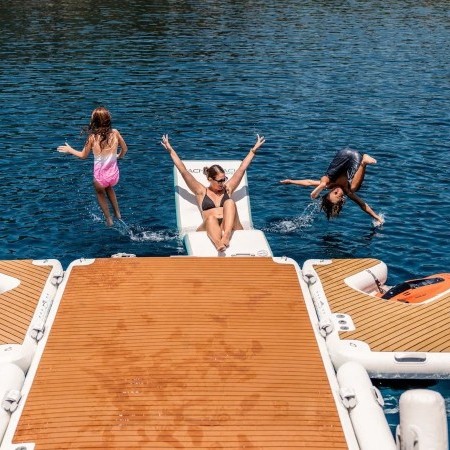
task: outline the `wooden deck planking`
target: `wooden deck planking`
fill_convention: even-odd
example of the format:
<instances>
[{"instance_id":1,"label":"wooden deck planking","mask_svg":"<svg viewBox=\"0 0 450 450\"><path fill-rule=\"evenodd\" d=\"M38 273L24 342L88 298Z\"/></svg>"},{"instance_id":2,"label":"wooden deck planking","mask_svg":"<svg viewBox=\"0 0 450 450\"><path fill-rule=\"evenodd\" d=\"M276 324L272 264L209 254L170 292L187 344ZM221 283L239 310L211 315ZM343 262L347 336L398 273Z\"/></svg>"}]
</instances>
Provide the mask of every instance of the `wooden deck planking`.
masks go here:
<instances>
[{"instance_id":1,"label":"wooden deck planking","mask_svg":"<svg viewBox=\"0 0 450 450\"><path fill-rule=\"evenodd\" d=\"M58 313L13 442L36 442L36 450L149 448L224 449L248 448L252 449L313 448L318 449L347 448L329 384L304 303L294 267L275 263L267 258L129 258L97 260L92 265L75 267L69 278Z\"/></svg>"},{"instance_id":2,"label":"wooden deck planking","mask_svg":"<svg viewBox=\"0 0 450 450\"><path fill-rule=\"evenodd\" d=\"M32 260L8 260L4 261L0 261L0 273L13 277L20 280L20 284L15 288L9 291L0 294L0 345L7 344L20 344L22 343L36 308L38 302L52 269L52 266L42 266L34 265Z\"/></svg>"},{"instance_id":3,"label":"wooden deck planking","mask_svg":"<svg viewBox=\"0 0 450 450\"><path fill-rule=\"evenodd\" d=\"M339 333L341 339L352 339L361 340L367 343L373 351L387 351L450 352L450 293L428 304L408 304L380 299L371 296L357 291L345 284L344 279L378 264L378 259L343 259L334 261L329 265L318 265L314 267L318 274L333 313L344 313L350 315L356 327L355 331Z\"/></svg>"}]
</instances>

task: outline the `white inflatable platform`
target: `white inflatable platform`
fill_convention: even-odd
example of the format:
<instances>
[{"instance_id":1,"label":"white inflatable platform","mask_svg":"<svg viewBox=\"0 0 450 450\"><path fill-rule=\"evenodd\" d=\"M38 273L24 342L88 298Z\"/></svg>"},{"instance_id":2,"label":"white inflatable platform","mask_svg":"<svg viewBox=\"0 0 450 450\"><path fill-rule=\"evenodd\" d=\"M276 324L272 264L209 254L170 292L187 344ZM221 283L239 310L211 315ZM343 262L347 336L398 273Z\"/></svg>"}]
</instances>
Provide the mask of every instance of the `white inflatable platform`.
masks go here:
<instances>
[{"instance_id":1,"label":"white inflatable platform","mask_svg":"<svg viewBox=\"0 0 450 450\"><path fill-rule=\"evenodd\" d=\"M246 173L232 196L235 201L240 220L244 229L235 231L230 242L230 247L224 252L218 252L206 233L196 231L202 221L202 216L194 195L189 189L179 171L174 166L174 180L177 223L178 229L189 255L194 256L259 256L272 257L272 252L263 231L253 229L247 178ZM224 168L226 176L230 179L242 162L238 160L204 161L192 160L183 160L188 171L199 181L207 187L208 183L203 171L203 167L217 164Z\"/></svg>"}]
</instances>

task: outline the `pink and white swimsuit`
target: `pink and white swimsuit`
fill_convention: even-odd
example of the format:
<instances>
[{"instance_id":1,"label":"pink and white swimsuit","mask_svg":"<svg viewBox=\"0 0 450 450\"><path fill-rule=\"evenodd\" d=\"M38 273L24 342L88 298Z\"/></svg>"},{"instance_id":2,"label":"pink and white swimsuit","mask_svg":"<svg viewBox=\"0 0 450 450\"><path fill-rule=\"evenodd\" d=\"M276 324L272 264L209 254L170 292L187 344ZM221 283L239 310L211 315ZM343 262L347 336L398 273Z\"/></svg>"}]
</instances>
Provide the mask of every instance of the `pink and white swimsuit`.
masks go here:
<instances>
[{"instance_id":1,"label":"pink and white swimsuit","mask_svg":"<svg viewBox=\"0 0 450 450\"><path fill-rule=\"evenodd\" d=\"M113 151L105 154L100 153L100 154L96 156L94 154L94 178L103 188L115 186L119 180L119 170L117 162L117 151Z\"/></svg>"}]
</instances>

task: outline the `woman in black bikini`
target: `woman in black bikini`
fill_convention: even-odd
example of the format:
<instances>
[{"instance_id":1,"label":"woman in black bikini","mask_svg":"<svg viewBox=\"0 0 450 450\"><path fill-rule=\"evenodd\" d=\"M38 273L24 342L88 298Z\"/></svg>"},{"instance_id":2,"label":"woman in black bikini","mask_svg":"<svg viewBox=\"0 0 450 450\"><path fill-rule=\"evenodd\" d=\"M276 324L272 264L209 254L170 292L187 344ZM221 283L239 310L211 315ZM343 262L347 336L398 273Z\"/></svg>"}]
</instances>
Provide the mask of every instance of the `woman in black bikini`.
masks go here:
<instances>
[{"instance_id":1,"label":"woman in black bikini","mask_svg":"<svg viewBox=\"0 0 450 450\"><path fill-rule=\"evenodd\" d=\"M363 182L367 165L376 164L376 160L367 154L362 155L356 150L350 148L346 148L337 152L334 158L330 164L324 176L319 180L312 180L308 179L298 180L285 179L280 181L283 184L293 184L303 186L315 186L315 188L311 193L311 199L317 198L322 190L327 189L330 191L322 197L321 208L325 213L328 219L335 217L339 214L343 206L346 196L356 203L362 210L375 219L377 225L381 225L384 221L382 217L374 212L371 207L355 194L360 188Z\"/></svg>"},{"instance_id":2,"label":"woman in black bikini","mask_svg":"<svg viewBox=\"0 0 450 450\"><path fill-rule=\"evenodd\" d=\"M200 209L202 213L203 223L198 227L197 231L206 231L208 236L215 246L218 251L224 251L229 245L233 230L239 230L243 229L239 219L235 203L231 198L231 195L238 186L257 151L265 142L264 137L257 135L257 139L255 144L251 149L231 178L228 180L223 169L218 165L204 168L204 172L210 184L206 187L192 176L169 142L168 135L163 135L161 143L169 153L176 167L181 174L189 188L196 197Z\"/></svg>"}]
</instances>

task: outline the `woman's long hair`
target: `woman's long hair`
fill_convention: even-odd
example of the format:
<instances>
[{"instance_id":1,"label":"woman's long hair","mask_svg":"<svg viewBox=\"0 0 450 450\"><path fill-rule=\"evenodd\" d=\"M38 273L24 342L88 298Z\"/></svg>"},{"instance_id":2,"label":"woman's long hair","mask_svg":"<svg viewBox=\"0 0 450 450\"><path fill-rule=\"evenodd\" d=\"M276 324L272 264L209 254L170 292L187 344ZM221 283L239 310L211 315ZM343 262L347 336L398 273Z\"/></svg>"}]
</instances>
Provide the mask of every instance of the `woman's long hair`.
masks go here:
<instances>
[{"instance_id":1,"label":"woman's long hair","mask_svg":"<svg viewBox=\"0 0 450 450\"><path fill-rule=\"evenodd\" d=\"M90 135L100 136L100 148L103 149L108 143L109 137L112 131L111 120L111 115L109 111L104 107L98 107L92 111L90 123L87 131L89 139Z\"/></svg>"}]
</instances>

